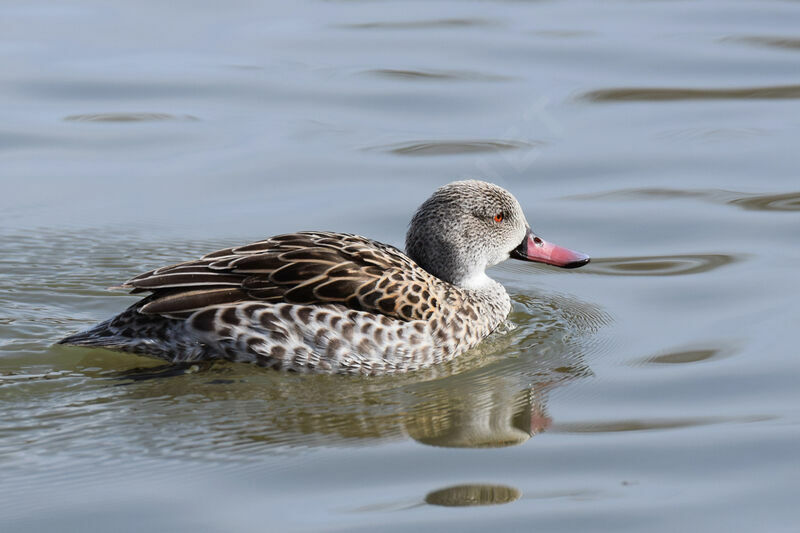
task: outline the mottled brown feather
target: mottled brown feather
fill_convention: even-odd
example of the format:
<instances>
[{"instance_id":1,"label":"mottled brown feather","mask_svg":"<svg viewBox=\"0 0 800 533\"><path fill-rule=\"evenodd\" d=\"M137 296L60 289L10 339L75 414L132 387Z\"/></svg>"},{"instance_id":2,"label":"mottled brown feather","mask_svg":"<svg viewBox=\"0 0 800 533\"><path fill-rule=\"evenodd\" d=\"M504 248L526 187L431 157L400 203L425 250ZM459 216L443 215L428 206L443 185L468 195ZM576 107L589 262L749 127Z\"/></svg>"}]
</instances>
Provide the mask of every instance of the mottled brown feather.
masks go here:
<instances>
[{"instance_id":1,"label":"mottled brown feather","mask_svg":"<svg viewBox=\"0 0 800 533\"><path fill-rule=\"evenodd\" d=\"M145 314L172 314L195 310L212 305L231 303L248 299L248 293L238 288L203 287L174 291L165 291L161 294L156 293L151 301L140 308L141 312Z\"/></svg>"},{"instance_id":2,"label":"mottled brown feather","mask_svg":"<svg viewBox=\"0 0 800 533\"><path fill-rule=\"evenodd\" d=\"M132 278L122 286L136 292L153 291L149 301L140 311L146 314L166 314L174 316L210 305L247 300L312 304L339 303L353 309L380 313L403 321L421 319L433 304L424 298L413 301L407 297L414 285L430 287L433 294L442 282L425 271L396 248L356 235L322 232L302 232L277 236L244 246L228 248L210 253L197 260L159 268Z\"/></svg>"}]
</instances>

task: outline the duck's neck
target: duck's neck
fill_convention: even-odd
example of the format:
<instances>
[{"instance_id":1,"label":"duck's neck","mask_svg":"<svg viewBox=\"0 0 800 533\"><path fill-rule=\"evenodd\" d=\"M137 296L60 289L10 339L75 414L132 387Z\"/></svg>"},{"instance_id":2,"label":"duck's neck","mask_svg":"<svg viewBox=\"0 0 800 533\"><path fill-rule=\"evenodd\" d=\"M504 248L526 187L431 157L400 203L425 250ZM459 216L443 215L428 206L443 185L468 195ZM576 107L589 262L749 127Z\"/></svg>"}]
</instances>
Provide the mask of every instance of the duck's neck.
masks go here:
<instances>
[{"instance_id":1,"label":"duck's neck","mask_svg":"<svg viewBox=\"0 0 800 533\"><path fill-rule=\"evenodd\" d=\"M409 233L406 245L407 255L427 272L435 277L441 284L441 294L447 303L447 308L452 312L443 322L459 324L477 333L479 339L493 331L507 316L511 309L511 301L503 286L489 277L485 271L486 265L473 257L469 256L470 251L461 247L456 247L437 241L435 246L428 243L424 246ZM436 250L436 254L431 254L429 250Z\"/></svg>"},{"instance_id":2,"label":"duck's neck","mask_svg":"<svg viewBox=\"0 0 800 533\"><path fill-rule=\"evenodd\" d=\"M448 284L450 289L446 298L451 307L456 310L451 319L457 322L461 322L467 330L471 330L479 339L489 334L503 322L511 310L511 299L502 285L482 273L482 277L474 279L475 284L468 286L457 286Z\"/></svg>"},{"instance_id":3,"label":"duck's neck","mask_svg":"<svg viewBox=\"0 0 800 533\"><path fill-rule=\"evenodd\" d=\"M511 310L511 300L505 289L501 284L490 278L485 273L481 273L481 275L470 280L475 282L475 285L464 285L462 289L466 297L466 301L479 308L479 314L485 316L486 322L491 324L492 330L504 320Z\"/></svg>"},{"instance_id":4,"label":"duck's neck","mask_svg":"<svg viewBox=\"0 0 800 533\"><path fill-rule=\"evenodd\" d=\"M483 271L472 273L470 276L459 281L456 285L464 289L475 291L479 291L492 290L497 283L486 275L487 274Z\"/></svg>"}]
</instances>

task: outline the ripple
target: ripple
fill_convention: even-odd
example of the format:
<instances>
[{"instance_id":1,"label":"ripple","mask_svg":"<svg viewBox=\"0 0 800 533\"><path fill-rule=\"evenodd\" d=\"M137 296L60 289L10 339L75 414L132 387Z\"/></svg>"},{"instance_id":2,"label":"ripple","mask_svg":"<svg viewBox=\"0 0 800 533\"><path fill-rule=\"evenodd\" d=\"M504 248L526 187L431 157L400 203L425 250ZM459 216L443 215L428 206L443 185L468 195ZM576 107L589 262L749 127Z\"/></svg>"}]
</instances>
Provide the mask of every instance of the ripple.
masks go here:
<instances>
[{"instance_id":1,"label":"ripple","mask_svg":"<svg viewBox=\"0 0 800 533\"><path fill-rule=\"evenodd\" d=\"M71 115L64 118L65 121L78 122L142 122L165 121L192 121L199 120L195 117L190 115L175 115L164 113L132 112L118 112L116 113L100 113Z\"/></svg>"},{"instance_id":2,"label":"ripple","mask_svg":"<svg viewBox=\"0 0 800 533\"><path fill-rule=\"evenodd\" d=\"M407 21L381 21L340 25L339 28L356 29L362 29L366 30L371 29L393 29L397 30L408 29L433 29L494 26L500 25L499 21L480 18L446 18L442 19L438 19Z\"/></svg>"},{"instance_id":3,"label":"ripple","mask_svg":"<svg viewBox=\"0 0 800 533\"><path fill-rule=\"evenodd\" d=\"M512 296L512 300L521 305L513 308L510 316L513 320L532 325L532 317L547 315L559 315L566 325L571 329L585 333L594 333L614 322L611 315L600 306L559 294L549 295L545 298L523 293L519 293ZM529 275L531 269L525 270L526 263L518 262L521 267L519 271Z\"/></svg>"},{"instance_id":4,"label":"ripple","mask_svg":"<svg viewBox=\"0 0 800 533\"><path fill-rule=\"evenodd\" d=\"M711 346L705 345L684 347L681 349L674 349L669 352L664 352L646 357L639 360L634 364L656 365L689 364L727 357L738 351L738 346L730 338L725 341Z\"/></svg>"},{"instance_id":5,"label":"ripple","mask_svg":"<svg viewBox=\"0 0 800 533\"><path fill-rule=\"evenodd\" d=\"M725 142L764 136L768 133L766 130L757 128L701 128L697 127L664 131L657 135L657 138L669 140L687 140L693 142L703 141L708 142Z\"/></svg>"},{"instance_id":6,"label":"ripple","mask_svg":"<svg viewBox=\"0 0 800 533\"><path fill-rule=\"evenodd\" d=\"M609 191L605 191L573 195L568 196L567 199L586 200L628 198L664 198L668 199L681 198L705 198L723 195L729 197L733 192L721 190L690 189L648 188L631 188Z\"/></svg>"},{"instance_id":7,"label":"ripple","mask_svg":"<svg viewBox=\"0 0 800 533\"><path fill-rule=\"evenodd\" d=\"M558 433L601 433L658 430L694 427L725 423L747 423L774 420L773 416L749 416L745 417L696 417L649 419L632 419L568 423L564 423L554 426L552 431Z\"/></svg>"},{"instance_id":8,"label":"ripple","mask_svg":"<svg viewBox=\"0 0 800 533\"><path fill-rule=\"evenodd\" d=\"M800 98L800 85L785 85L781 86L769 86L734 88L660 88L634 87L601 89L587 92L581 95L581 99L598 102L659 101L700 100L749 99L795 99Z\"/></svg>"},{"instance_id":9,"label":"ripple","mask_svg":"<svg viewBox=\"0 0 800 533\"><path fill-rule=\"evenodd\" d=\"M504 76L485 74L467 71L418 70L392 69L371 69L363 72L363 74L385 78L408 80L453 81L506 81L513 78Z\"/></svg>"},{"instance_id":10,"label":"ripple","mask_svg":"<svg viewBox=\"0 0 800 533\"><path fill-rule=\"evenodd\" d=\"M540 30L531 32L534 35L542 37L555 38L575 38L595 35L594 32L581 30Z\"/></svg>"},{"instance_id":11,"label":"ripple","mask_svg":"<svg viewBox=\"0 0 800 533\"><path fill-rule=\"evenodd\" d=\"M800 38L782 37L756 36L732 36L730 37L726 37L720 40L722 42L735 42L749 44L764 47L769 47L796 50L800 50Z\"/></svg>"},{"instance_id":12,"label":"ripple","mask_svg":"<svg viewBox=\"0 0 800 533\"><path fill-rule=\"evenodd\" d=\"M665 199L686 198L697 198L720 204L736 206L746 210L767 211L800 211L800 191L783 193L761 194L746 193L719 189L698 189L692 190L657 188L633 188L613 191L608 191L568 196L569 199L585 200L631 198L661 198Z\"/></svg>"},{"instance_id":13,"label":"ripple","mask_svg":"<svg viewBox=\"0 0 800 533\"><path fill-rule=\"evenodd\" d=\"M721 352L716 349L701 349L699 350L690 350L667 353L652 357L645 360L646 363L665 364L682 364L698 362L708 360L713 358Z\"/></svg>"},{"instance_id":14,"label":"ripple","mask_svg":"<svg viewBox=\"0 0 800 533\"><path fill-rule=\"evenodd\" d=\"M591 263L582 269L582 272L587 273L615 276L669 276L695 274L709 271L732 263L740 260L741 256L718 254L687 254L685 255L643 256L633 257L603 258L593 258Z\"/></svg>"},{"instance_id":15,"label":"ripple","mask_svg":"<svg viewBox=\"0 0 800 533\"><path fill-rule=\"evenodd\" d=\"M466 484L444 488L431 492L425 496L425 502L432 505L451 507L497 505L511 503L519 499L522 494L517 488L500 485L480 484Z\"/></svg>"},{"instance_id":16,"label":"ripple","mask_svg":"<svg viewBox=\"0 0 800 533\"><path fill-rule=\"evenodd\" d=\"M728 203L737 206L747 210L768 211L800 211L800 192L790 192L790 193L766 195L749 195L745 197L732 200Z\"/></svg>"},{"instance_id":17,"label":"ripple","mask_svg":"<svg viewBox=\"0 0 800 533\"><path fill-rule=\"evenodd\" d=\"M368 149L383 151L400 155L415 156L432 156L498 152L521 149L531 149L545 143L507 140L438 140L436 141L414 141L374 147Z\"/></svg>"}]
</instances>

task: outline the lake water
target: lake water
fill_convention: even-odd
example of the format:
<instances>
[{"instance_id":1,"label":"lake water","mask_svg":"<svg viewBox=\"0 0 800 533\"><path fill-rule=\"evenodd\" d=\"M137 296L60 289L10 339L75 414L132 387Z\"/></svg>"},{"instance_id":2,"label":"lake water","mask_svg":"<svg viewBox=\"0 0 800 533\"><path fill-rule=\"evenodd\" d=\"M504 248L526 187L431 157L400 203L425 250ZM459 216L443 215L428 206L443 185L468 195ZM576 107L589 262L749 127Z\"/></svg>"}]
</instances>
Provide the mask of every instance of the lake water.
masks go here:
<instances>
[{"instance_id":1,"label":"lake water","mask_svg":"<svg viewBox=\"0 0 800 533\"><path fill-rule=\"evenodd\" d=\"M117 2L5 1L0 8L0 250L0 528L4 532L113 531L798 531L800 491L800 267L800 3L791 1L427 2ZM117 313L135 299L105 288L152 268L282 232L309 229L347 230L401 246L410 214L437 186L464 177L483 177L515 193L535 229L547 239L592 254L592 264L572 272L510 261L491 270L516 300L509 322L476 350L445 366L406 376L375 378L288 375L242 365L218 364L176 369L133 355L52 345L57 339Z\"/></svg>"}]
</instances>

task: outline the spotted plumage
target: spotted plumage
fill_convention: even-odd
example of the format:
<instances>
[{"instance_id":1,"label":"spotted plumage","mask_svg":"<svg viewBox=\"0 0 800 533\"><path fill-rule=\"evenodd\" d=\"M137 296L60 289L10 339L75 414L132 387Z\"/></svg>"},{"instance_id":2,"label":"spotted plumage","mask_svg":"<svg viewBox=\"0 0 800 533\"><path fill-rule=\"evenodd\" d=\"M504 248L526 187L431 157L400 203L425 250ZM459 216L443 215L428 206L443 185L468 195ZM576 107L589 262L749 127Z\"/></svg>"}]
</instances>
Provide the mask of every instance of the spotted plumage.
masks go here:
<instances>
[{"instance_id":1,"label":"spotted plumage","mask_svg":"<svg viewBox=\"0 0 800 533\"><path fill-rule=\"evenodd\" d=\"M121 286L135 293L152 293L119 315L81 333L62 339L63 344L98 346L157 357L175 362L224 359L284 370L371 375L415 370L454 358L479 342L499 325L511 310L510 300L503 287L486 276L484 269L511 256L571 267L586 263L589 258L573 252L570 261L561 261L536 250L534 238L517 201L507 191L485 182L465 181L444 186L418 209L407 235L407 255L395 248L357 235L327 232L302 232L277 236L243 246L222 249L195 260L156 269L130 279Z\"/></svg>"}]
</instances>

